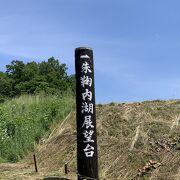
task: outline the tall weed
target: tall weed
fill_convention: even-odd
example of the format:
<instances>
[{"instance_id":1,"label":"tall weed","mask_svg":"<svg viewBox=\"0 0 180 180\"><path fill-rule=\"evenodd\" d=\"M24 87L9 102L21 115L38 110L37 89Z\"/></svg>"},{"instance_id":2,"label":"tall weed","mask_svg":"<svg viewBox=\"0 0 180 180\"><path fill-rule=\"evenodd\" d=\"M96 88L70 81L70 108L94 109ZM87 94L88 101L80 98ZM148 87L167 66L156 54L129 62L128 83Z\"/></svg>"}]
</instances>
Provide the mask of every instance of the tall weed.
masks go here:
<instances>
[{"instance_id":1,"label":"tall weed","mask_svg":"<svg viewBox=\"0 0 180 180\"><path fill-rule=\"evenodd\" d=\"M46 95L40 94L42 95L23 95L17 98L7 101L0 105L0 161L6 161L17 162L21 158L29 151L33 150L34 145L35 141L37 144L42 137L49 129L51 125L58 122L67 116L67 115L74 107L74 98L71 94L55 95Z\"/></svg>"}]
</instances>

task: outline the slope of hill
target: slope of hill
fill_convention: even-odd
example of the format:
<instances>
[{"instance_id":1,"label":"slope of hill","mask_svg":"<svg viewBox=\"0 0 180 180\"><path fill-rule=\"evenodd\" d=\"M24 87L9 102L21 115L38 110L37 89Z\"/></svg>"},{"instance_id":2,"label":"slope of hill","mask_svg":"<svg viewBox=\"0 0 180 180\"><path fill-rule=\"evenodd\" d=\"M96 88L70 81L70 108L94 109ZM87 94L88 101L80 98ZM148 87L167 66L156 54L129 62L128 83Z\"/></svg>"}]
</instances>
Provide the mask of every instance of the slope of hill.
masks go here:
<instances>
[{"instance_id":1,"label":"slope of hill","mask_svg":"<svg viewBox=\"0 0 180 180\"><path fill-rule=\"evenodd\" d=\"M26 155L28 151L32 151L34 147L34 143L39 141L49 129L53 125L51 124L56 124L65 118L73 108L74 104L74 97L70 94L55 95L41 94L36 95L22 95L22 96L7 100L6 102L0 104L0 162L16 162L21 159Z\"/></svg>"},{"instance_id":2,"label":"slope of hill","mask_svg":"<svg viewBox=\"0 0 180 180\"><path fill-rule=\"evenodd\" d=\"M168 101L156 101L148 101L140 103L126 103L117 104L113 103L106 105L97 105L97 122L99 157L99 173L100 179L121 180L145 179L156 180L180 180L180 100ZM39 173L34 173L32 154L18 164L0 164L0 173L1 179L11 179L15 177L18 179L41 179L47 176L54 176L65 177L69 179L76 179L76 138L75 117L75 113L71 112L63 121L53 128L51 134L44 137L36 149L36 153ZM69 175L64 176L64 165L68 164Z\"/></svg>"}]
</instances>

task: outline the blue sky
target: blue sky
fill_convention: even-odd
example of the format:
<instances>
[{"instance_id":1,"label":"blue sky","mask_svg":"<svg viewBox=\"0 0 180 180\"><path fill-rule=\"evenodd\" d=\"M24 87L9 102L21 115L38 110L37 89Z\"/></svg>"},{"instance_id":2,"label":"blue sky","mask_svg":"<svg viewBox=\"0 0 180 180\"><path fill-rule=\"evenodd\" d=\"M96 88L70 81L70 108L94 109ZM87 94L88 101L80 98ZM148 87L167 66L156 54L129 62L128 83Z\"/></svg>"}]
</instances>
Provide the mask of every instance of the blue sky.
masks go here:
<instances>
[{"instance_id":1,"label":"blue sky","mask_svg":"<svg viewBox=\"0 0 180 180\"><path fill-rule=\"evenodd\" d=\"M0 71L5 70L5 65L10 63L14 59L22 60L25 62L33 60L38 61L46 60L52 56L67 64L70 74L74 73L74 48L81 46L93 47L94 52L96 92L96 99L97 103L142 101L156 99L176 99L180 98L180 13L179 9L180 5L180 1L176 0L110 0L26 0L18 0L14 1L6 0L0 0Z\"/></svg>"}]
</instances>

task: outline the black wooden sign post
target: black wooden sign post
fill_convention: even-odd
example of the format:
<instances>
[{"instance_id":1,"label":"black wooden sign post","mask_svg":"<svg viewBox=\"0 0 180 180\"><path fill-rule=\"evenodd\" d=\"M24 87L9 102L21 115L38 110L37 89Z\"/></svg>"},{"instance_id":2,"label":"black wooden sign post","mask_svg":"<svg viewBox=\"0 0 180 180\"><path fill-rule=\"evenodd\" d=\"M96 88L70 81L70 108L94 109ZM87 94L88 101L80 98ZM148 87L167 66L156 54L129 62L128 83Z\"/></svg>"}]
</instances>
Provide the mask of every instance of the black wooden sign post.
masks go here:
<instances>
[{"instance_id":1,"label":"black wooden sign post","mask_svg":"<svg viewBox=\"0 0 180 180\"><path fill-rule=\"evenodd\" d=\"M77 122L77 156L78 180L98 180L98 160L97 149L96 126L96 114L94 86L94 72L93 57L93 53L92 49L83 47L75 49L75 57L76 79L76 94L77 116L76 114Z\"/></svg>"}]
</instances>

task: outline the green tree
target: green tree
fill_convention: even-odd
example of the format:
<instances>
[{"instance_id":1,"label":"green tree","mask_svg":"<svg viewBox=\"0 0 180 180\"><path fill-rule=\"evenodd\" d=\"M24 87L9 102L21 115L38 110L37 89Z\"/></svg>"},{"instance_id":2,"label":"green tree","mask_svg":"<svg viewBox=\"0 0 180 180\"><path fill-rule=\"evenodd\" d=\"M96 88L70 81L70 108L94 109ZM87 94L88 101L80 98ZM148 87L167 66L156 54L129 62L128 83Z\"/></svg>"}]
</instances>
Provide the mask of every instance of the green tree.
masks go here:
<instances>
[{"instance_id":1,"label":"green tree","mask_svg":"<svg viewBox=\"0 0 180 180\"><path fill-rule=\"evenodd\" d=\"M7 84L9 83L11 90L9 90L10 94L17 95L19 95L23 93L29 93L31 94L43 91L46 93L49 93L64 92L68 90L74 92L75 88L75 79L74 75L72 75L68 76L66 70L67 72L67 68L66 64L61 64L57 58L52 57L47 60L48 61L43 61L39 63L34 62L34 61L26 63L26 64L22 62L24 61L14 60L10 63L12 64L6 66L7 70L6 71L6 78L8 78ZM7 91L4 89L7 85L2 85L2 91ZM3 79L2 79L1 81L7 81Z\"/></svg>"},{"instance_id":2,"label":"green tree","mask_svg":"<svg viewBox=\"0 0 180 180\"><path fill-rule=\"evenodd\" d=\"M13 60L10 65L6 65L6 72L9 77L13 79L15 83L19 83L23 81L24 71L25 63L24 65L23 61Z\"/></svg>"},{"instance_id":3,"label":"green tree","mask_svg":"<svg viewBox=\"0 0 180 180\"><path fill-rule=\"evenodd\" d=\"M33 62L29 62L26 64L25 65L23 69L23 74L22 79L23 83L25 81L30 81L34 79L38 76L38 64L36 62L32 61Z\"/></svg>"},{"instance_id":4,"label":"green tree","mask_svg":"<svg viewBox=\"0 0 180 180\"><path fill-rule=\"evenodd\" d=\"M6 73L0 72L0 101L2 102L5 97L12 97L14 93L12 87L12 83L11 79L5 74Z\"/></svg>"},{"instance_id":5,"label":"green tree","mask_svg":"<svg viewBox=\"0 0 180 180\"><path fill-rule=\"evenodd\" d=\"M51 88L63 91L67 90L66 85L66 80L68 77L67 72L66 74L67 69L66 64L60 64L60 62L53 57L50 57L47 62L44 61L39 64L39 75L44 77L45 78L47 83L48 83L48 87Z\"/></svg>"}]
</instances>

